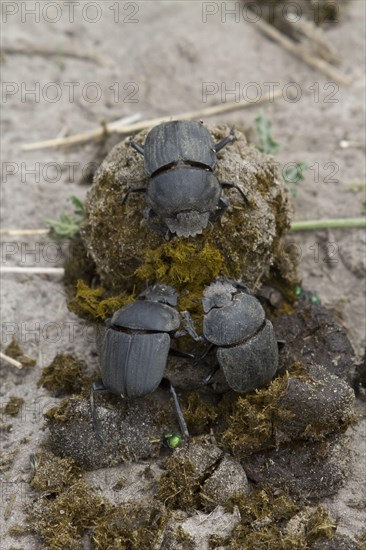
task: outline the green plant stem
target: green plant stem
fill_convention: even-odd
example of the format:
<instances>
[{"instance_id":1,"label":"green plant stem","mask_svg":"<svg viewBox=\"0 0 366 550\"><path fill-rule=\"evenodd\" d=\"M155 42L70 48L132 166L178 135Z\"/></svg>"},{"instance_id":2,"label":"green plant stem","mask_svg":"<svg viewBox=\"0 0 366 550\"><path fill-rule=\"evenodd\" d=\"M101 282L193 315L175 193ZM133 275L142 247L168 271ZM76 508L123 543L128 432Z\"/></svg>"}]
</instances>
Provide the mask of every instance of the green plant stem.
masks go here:
<instances>
[{"instance_id":1,"label":"green plant stem","mask_svg":"<svg viewBox=\"0 0 366 550\"><path fill-rule=\"evenodd\" d=\"M333 228L361 228L366 227L366 217L360 217L358 218L323 219L321 220L310 220L296 221L292 223L291 227L290 232L295 232L313 230Z\"/></svg>"}]
</instances>

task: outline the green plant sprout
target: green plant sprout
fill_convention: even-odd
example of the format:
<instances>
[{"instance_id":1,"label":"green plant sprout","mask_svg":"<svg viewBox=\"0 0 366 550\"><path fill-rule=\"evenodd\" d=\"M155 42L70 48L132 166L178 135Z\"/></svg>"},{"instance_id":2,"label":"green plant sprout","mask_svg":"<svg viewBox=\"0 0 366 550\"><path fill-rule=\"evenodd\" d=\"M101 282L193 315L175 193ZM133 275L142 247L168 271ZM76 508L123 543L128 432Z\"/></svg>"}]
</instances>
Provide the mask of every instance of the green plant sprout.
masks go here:
<instances>
[{"instance_id":1,"label":"green plant sprout","mask_svg":"<svg viewBox=\"0 0 366 550\"><path fill-rule=\"evenodd\" d=\"M263 152L269 154L273 154L277 152L280 148L280 143L276 142L272 135L272 124L261 109L255 119L255 125L256 131L259 141L258 149Z\"/></svg>"},{"instance_id":2,"label":"green plant sprout","mask_svg":"<svg viewBox=\"0 0 366 550\"><path fill-rule=\"evenodd\" d=\"M65 212L61 212L59 220L48 219L44 222L51 227L52 233L55 237L60 239L71 238L75 237L79 233L81 224L85 217L85 210L83 202L75 196L71 196L70 200L74 207L74 211L73 215L66 214Z\"/></svg>"},{"instance_id":3,"label":"green plant sprout","mask_svg":"<svg viewBox=\"0 0 366 550\"><path fill-rule=\"evenodd\" d=\"M290 192L293 198L296 198L298 190L298 186L300 182L304 181L303 172L308 169L308 165L303 162L297 162L289 166L288 166L283 174L284 181L290 186Z\"/></svg>"},{"instance_id":4,"label":"green plant sprout","mask_svg":"<svg viewBox=\"0 0 366 550\"><path fill-rule=\"evenodd\" d=\"M272 137L272 124L261 109L255 119L255 123L256 133L259 139L259 144L257 148L264 153L271 154L277 153L282 146ZM290 192L293 199L297 196L299 182L305 181L304 180L303 172L309 167L305 162L296 162L287 167L283 173L283 178L286 184L290 186Z\"/></svg>"}]
</instances>

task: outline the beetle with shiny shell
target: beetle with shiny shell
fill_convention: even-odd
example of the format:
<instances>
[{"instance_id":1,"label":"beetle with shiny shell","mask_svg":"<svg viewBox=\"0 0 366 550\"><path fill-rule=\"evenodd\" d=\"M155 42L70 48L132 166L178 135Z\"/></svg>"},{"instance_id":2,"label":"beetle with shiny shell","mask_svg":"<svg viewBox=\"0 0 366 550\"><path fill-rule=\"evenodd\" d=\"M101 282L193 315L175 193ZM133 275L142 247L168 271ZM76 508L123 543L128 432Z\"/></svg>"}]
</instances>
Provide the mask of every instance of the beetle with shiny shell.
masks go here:
<instances>
[{"instance_id":1,"label":"beetle with shiny shell","mask_svg":"<svg viewBox=\"0 0 366 550\"><path fill-rule=\"evenodd\" d=\"M101 391L106 390L122 397L131 399L145 396L156 390L163 380L169 353L185 357L194 358L189 354L180 352L171 348L171 338L177 338L186 334L186 329L179 330L181 323L181 317L176 309L178 294L172 286L158 284L148 288L140 295L140 299L132 302L116 311L111 319L106 320L107 329L98 342L101 370L101 379L95 382L92 387L91 399L93 424L96 428L96 419L93 395L95 391ZM182 432L188 439L188 431L178 401L175 390L170 381L166 380L171 391Z\"/></svg>"},{"instance_id":2,"label":"beetle with shiny shell","mask_svg":"<svg viewBox=\"0 0 366 550\"><path fill-rule=\"evenodd\" d=\"M218 363L230 388L240 393L250 392L267 384L274 376L278 368L278 346L283 342L277 342L274 333L272 323L266 319L264 309L259 301L244 284L224 279L218 279L209 285L204 292L202 301L204 314L203 323L203 338L196 333L192 324L190 324L190 334L197 340L205 340L209 345L201 359L208 354L211 350L215 349ZM207 378L208 382L211 378L215 371Z\"/></svg>"},{"instance_id":3,"label":"beetle with shiny shell","mask_svg":"<svg viewBox=\"0 0 366 550\"><path fill-rule=\"evenodd\" d=\"M153 127L148 134L143 147L131 140L131 147L144 156L145 170L149 179L146 187L130 188L122 199L124 204L130 192L145 192L148 205L146 218L150 227L165 234L188 237L198 235L213 220L222 215L228 206L228 201L223 194L223 189L236 188L246 203L246 198L239 186L233 183L220 182L214 172L218 152L236 138L233 131L215 145L209 132L202 122L192 121L170 121ZM164 222L160 224L154 221L157 216Z\"/></svg>"}]
</instances>

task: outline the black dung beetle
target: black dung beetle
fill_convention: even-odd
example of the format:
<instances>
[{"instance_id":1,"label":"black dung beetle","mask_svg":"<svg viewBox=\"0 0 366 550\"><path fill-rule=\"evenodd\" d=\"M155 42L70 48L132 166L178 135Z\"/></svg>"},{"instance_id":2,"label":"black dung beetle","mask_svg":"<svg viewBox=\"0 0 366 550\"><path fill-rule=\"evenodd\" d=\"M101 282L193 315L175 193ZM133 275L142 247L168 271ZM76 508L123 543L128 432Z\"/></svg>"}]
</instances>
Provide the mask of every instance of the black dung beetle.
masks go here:
<instances>
[{"instance_id":1,"label":"black dung beetle","mask_svg":"<svg viewBox=\"0 0 366 550\"><path fill-rule=\"evenodd\" d=\"M265 318L265 312L259 301L246 286L241 283L224 279L219 279L207 286L204 292L202 301L204 313L203 324L203 338L197 335L187 312L185 313L186 321L191 336L197 340L205 340L210 344L202 358L215 348L218 364L222 369L227 382L232 389L240 393L250 392L268 383L276 373L278 366L278 346L284 343L276 340L271 322ZM208 383L215 371L214 370L204 382Z\"/></svg>"},{"instance_id":2,"label":"black dung beetle","mask_svg":"<svg viewBox=\"0 0 366 550\"><path fill-rule=\"evenodd\" d=\"M112 318L106 321L107 328L104 334L99 340L99 352L102 378L94 383L92 387L91 399L93 424L95 428L97 424L93 396L95 391L107 390L124 398L137 398L145 396L153 392L163 382L167 383L172 394L181 429L185 438L189 437L187 429L174 387L169 380L163 378L169 353L186 357L195 357L171 348L171 338L177 338L187 333L186 329L179 330L181 319L180 315L176 309L178 294L172 286L158 284L148 288L140 295L140 299L130 303L115 312ZM96 433L101 437L96 428Z\"/></svg>"},{"instance_id":3,"label":"black dung beetle","mask_svg":"<svg viewBox=\"0 0 366 550\"><path fill-rule=\"evenodd\" d=\"M124 204L130 192L145 192L149 207L145 216L150 227L166 234L188 237L202 232L209 222L222 215L228 206L228 201L223 195L223 189L234 188L239 191L244 201L248 202L240 187L233 183L220 182L213 172L217 161L217 152L235 139L234 131L215 145L203 122L189 121L170 121L151 128L142 147L133 141L129 142L135 150L144 156L145 168L149 178L147 187L129 189L123 199ZM164 221L164 225L152 222L157 215Z\"/></svg>"}]
</instances>

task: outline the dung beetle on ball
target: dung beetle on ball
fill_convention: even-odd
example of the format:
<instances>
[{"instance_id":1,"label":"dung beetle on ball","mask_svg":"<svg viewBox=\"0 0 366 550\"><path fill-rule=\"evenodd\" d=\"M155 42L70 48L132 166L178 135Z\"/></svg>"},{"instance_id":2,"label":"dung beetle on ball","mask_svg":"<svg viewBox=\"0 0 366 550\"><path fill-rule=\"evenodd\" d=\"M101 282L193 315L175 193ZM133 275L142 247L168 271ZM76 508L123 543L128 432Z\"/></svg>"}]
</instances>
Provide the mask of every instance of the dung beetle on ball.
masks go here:
<instances>
[{"instance_id":1,"label":"dung beetle on ball","mask_svg":"<svg viewBox=\"0 0 366 550\"><path fill-rule=\"evenodd\" d=\"M148 134L143 147L131 140L130 145L144 157L145 169L149 179L146 187L130 188L122 200L124 204L130 192L145 192L148 205L146 215L147 223L154 229L168 235L172 234L187 237L196 235L206 228L209 222L221 216L228 206L228 201L223 194L223 189L236 188L246 203L247 199L240 187L234 183L220 182L214 172L218 152L236 138L233 131L215 145L209 132L202 122L192 121L171 121L153 127ZM157 216L162 220L163 225L153 221Z\"/></svg>"},{"instance_id":2,"label":"dung beetle on ball","mask_svg":"<svg viewBox=\"0 0 366 550\"><path fill-rule=\"evenodd\" d=\"M186 322L190 327L190 334L197 341L205 340L209 345L200 360L215 348L218 363L230 388L240 393L250 392L268 383L274 376L278 368L279 355L278 348L284 342L276 340L271 322L265 318L265 312L259 301L244 284L224 279L219 279L207 286L204 292L202 301L204 314L203 321L203 337L198 336L186 312ZM217 369L215 369L206 380L207 384Z\"/></svg>"},{"instance_id":3,"label":"dung beetle on ball","mask_svg":"<svg viewBox=\"0 0 366 550\"><path fill-rule=\"evenodd\" d=\"M92 385L91 399L93 426L97 426L94 402L94 392L106 390L127 399L143 397L153 392L162 383L168 386L172 394L181 430L187 440L189 435L174 387L164 376L169 353L184 357L195 358L191 355L171 348L171 338L178 338L188 333L186 329L179 330L181 323L181 317L176 309L178 294L172 286L158 284L148 288L140 295L140 299L134 301L116 311L111 319L106 320L107 329L99 341L99 350L101 370L101 378ZM96 429L99 438L103 440Z\"/></svg>"}]
</instances>

